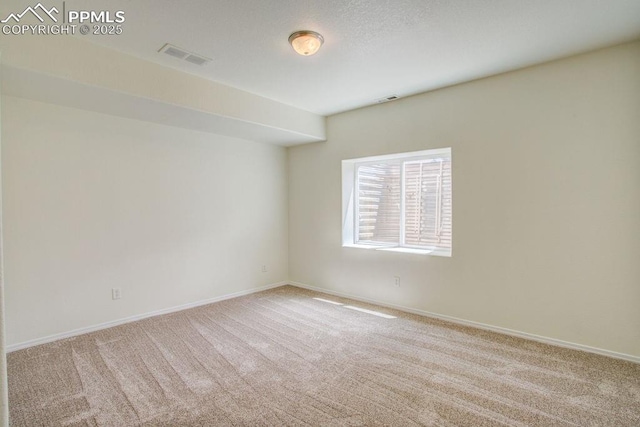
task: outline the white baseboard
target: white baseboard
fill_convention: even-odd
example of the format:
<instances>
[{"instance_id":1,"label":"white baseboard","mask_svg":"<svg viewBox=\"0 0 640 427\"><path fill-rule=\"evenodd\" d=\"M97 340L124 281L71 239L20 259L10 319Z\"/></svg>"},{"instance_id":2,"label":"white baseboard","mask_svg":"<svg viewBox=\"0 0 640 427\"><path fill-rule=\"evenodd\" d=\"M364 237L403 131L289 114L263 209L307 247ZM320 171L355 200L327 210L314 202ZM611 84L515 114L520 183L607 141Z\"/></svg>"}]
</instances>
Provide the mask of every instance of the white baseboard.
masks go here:
<instances>
[{"instance_id":1,"label":"white baseboard","mask_svg":"<svg viewBox=\"0 0 640 427\"><path fill-rule=\"evenodd\" d=\"M237 292L181 305L153 311L120 319L69 331L10 345L6 346L6 352L8 353L34 346L51 342L92 332L160 315L166 314L234 298L266 290L282 286L288 284L288 282L280 282L264 286Z\"/></svg>"},{"instance_id":2,"label":"white baseboard","mask_svg":"<svg viewBox=\"0 0 640 427\"><path fill-rule=\"evenodd\" d=\"M373 304L427 317L448 321L463 326L468 326L522 338L557 346L606 356L636 363L640 363L640 357L579 344L510 329L481 323L416 309L387 303L382 301L361 297L345 293L308 285L303 283L288 281L290 285L305 289Z\"/></svg>"},{"instance_id":3,"label":"white baseboard","mask_svg":"<svg viewBox=\"0 0 640 427\"><path fill-rule=\"evenodd\" d=\"M486 324L403 306L392 304L377 300L291 281L285 281L207 299L124 318L66 332L60 333L7 346L6 351L8 353L34 346L84 334L120 325L155 316L166 314L234 298L282 286L287 284L301 288L373 304L427 317L448 321L459 325L468 326L557 346L601 355L636 363L640 363L640 357L579 344Z\"/></svg>"}]
</instances>

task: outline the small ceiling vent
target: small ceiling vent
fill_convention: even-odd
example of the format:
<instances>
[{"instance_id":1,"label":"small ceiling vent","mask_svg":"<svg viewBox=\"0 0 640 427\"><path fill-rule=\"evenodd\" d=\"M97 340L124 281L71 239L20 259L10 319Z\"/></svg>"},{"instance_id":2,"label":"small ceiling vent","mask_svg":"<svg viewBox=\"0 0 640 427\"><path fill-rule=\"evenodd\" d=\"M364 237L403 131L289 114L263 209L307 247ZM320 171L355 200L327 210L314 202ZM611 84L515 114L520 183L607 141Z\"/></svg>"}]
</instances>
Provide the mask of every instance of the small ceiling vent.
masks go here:
<instances>
[{"instance_id":1,"label":"small ceiling vent","mask_svg":"<svg viewBox=\"0 0 640 427\"><path fill-rule=\"evenodd\" d=\"M170 44L166 43L159 51L160 53L164 53L171 56L191 63L197 65L202 66L210 62L211 59L185 50Z\"/></svg>"},{"instance_id":2,"label":"small ceiling vent","mask_svg":"<svg viewBox=\"0 0 640 427\"><path fill-rule=\"evenodd\" d=\"M185 58L184 58L186 61L194 64L202 66L203 65L210 61L210 60L203 57L191 54L190 54Z\"/></svg>"},{"instance_id":3,"label":"small ceiling vent","mask_svg":"<svg viewBox=\"0 0 640 427\"><path fill-rule=\"evenodd\" d=\"M393 101L398 99L400 98L396 95L390 95L390 96L383 98L377 100L377 103L383 103Z\"/></svg>"}]
</instances>

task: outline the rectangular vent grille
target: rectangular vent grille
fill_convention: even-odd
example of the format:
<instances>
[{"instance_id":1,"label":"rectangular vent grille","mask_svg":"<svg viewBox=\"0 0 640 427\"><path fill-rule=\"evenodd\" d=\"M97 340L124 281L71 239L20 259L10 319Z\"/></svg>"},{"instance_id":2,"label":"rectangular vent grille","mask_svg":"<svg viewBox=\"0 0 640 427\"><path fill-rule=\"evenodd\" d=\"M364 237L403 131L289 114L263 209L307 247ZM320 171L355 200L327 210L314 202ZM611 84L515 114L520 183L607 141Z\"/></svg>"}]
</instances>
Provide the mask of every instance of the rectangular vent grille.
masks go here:
<instances>
[{"instance_id":1,"label":"rectangular vent grille","mask_svg":"<svg viewBox=\"0 0 640 427\"><path fill-rule=\"evenodd\" d=\"M200 66L205 64L209 61L207 59L202 57L191 54L184 58L187 61Z\"/></svg>"},{"instance_id":2,"label":"rectangular vent grille","mask_svg":"<svg viewBox=\"0 0 640 427\"><path fill-rule=\"evenodd\" d=\"M398 99L400 98L396 95L390 95L390 96L383 98L377 100L377 103L383 103L393 101Z\"/></svg>"},{"instance_id":3,"label":"rectangular vent grille","mask_svg":"<svg viewBox=\"0 0 640 427\"><path fill-rule=\"evenodd\" d=\"M160 53L164 53L171 56L191 63L197 65L202 66L210 62L211 59L185 50L170 44L166 43L159 51Z\"/></svg>"}]
</instances>

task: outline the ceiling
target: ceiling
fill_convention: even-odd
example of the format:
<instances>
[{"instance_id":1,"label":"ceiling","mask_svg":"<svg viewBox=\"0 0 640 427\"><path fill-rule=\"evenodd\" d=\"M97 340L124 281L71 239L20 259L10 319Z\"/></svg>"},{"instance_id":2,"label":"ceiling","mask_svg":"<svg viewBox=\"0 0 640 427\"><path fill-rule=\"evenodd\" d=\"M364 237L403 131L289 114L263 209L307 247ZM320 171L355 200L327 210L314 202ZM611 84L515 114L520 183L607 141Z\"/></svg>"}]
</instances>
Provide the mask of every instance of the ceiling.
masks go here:
<instances>
[{"instance_id":1,"label":"ceiling","mask_svg":"<svg viewBox=\"0 0 640 427\"><path fill-rule=\"evenodd\" d=\"M109 0L108 9L120 9L127 13L121 36L94 36L87 39L102 45L322 115L327 115L376 103L378 99L392 95L405 96L516 69L570 55L635 39L640 37L640 0L630 0L300 0L193 0L189 1L159 0ZM324 36L325 44L316 56L304 57L295 54L287 42L289 34L300 29L315 30ZM166 42L213 59L208 65L198 66L157 52ZM82 2L66 1L71 5Z\"/></svg>"}]
</instances>

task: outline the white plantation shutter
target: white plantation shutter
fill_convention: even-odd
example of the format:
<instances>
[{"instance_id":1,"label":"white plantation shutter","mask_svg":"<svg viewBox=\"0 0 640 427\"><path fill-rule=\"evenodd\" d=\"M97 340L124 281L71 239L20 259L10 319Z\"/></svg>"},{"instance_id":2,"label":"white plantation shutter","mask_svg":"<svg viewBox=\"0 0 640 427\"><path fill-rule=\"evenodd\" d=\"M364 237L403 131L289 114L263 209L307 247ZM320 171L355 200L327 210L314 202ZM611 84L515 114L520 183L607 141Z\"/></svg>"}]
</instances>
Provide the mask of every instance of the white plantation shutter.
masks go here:
<instances>
[{"instance_id":1,"label":"white plantation shutter","mask_svg":"<svg viewBox=\"0 0 640 427\"><path fill-rule=\"evenodd\" d=\"M401 164L398 162L386 163L365 164L358 166L357 171L357 224L356 230L357 234L356 242L363 243L374 243L397 244L400 239L401 199Z\"/></svg>"},{"instance_id":2,"label":"white plantation shutter","mask_svg":"<svg viewBox=\"0 0 640 427\"><path fill-rule=\"evenodd\" d=\"M450 148L420 152L415 156L405 154L385 156L380 160L367 161L355 164L355 185L356 193L354 223L354 243L376 247L395 247L433 251L450 256L452 241L452 185Z\"/></svg>"},{"instance_id":3,"label":"white plantation shutter","mask_svg":"<svg viewBox=\"0 0 640 427\"><path fill-rule=\"evenodd\" d=\"M451 162L450 157L415 161L404 162L404 245L414 247L422 247L451 248L452 228L452 209Z\"/></svg>"}]
</instances>

